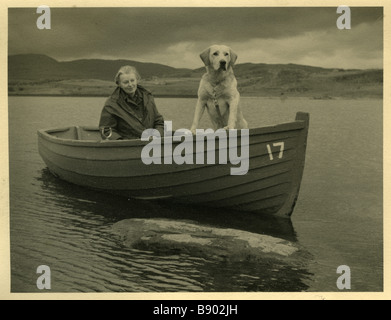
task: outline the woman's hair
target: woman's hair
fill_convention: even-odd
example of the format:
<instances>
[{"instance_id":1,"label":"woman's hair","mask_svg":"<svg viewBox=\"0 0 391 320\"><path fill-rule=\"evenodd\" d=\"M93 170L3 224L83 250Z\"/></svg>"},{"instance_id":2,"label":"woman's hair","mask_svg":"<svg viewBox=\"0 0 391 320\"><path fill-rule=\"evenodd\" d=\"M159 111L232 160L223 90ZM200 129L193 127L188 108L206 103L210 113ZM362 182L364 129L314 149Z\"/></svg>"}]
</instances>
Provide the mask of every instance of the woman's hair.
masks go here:
<instances>
[{"instance_id":1,"label":"woman's hair","mask_svg":"<svg viewBox=\"0 0 391 320\"><path fill-rule=\"evenodd\" d=\"M122 66L117 73L115 77L115 83L117 84L119 83L119 79L122 74L128 74L133 73L136 75L136 79L139 80L141 80L141 77L136 68L132 66Z\"/></svg>"}]
</instances>

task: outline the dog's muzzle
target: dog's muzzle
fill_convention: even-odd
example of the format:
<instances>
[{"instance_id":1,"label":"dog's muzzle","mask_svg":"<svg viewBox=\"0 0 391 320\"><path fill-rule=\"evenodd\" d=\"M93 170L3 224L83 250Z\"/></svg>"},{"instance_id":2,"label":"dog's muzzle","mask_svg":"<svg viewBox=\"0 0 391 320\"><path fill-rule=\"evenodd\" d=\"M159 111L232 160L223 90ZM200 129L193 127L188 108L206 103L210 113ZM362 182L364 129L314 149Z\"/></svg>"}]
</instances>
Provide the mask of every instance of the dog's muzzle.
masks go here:
<instances>
[{"instance_id":1,"label":"dog's muzzle","mask_svg":"<svg viewBox=\"0 0 391 320\"><path fill-rule=\"evenodd\" d=\"M220 60L220 68L224 70L226 70L226 63L227 65L226 61L222 60L221 62Z\"/></svg>"}]
</instances>

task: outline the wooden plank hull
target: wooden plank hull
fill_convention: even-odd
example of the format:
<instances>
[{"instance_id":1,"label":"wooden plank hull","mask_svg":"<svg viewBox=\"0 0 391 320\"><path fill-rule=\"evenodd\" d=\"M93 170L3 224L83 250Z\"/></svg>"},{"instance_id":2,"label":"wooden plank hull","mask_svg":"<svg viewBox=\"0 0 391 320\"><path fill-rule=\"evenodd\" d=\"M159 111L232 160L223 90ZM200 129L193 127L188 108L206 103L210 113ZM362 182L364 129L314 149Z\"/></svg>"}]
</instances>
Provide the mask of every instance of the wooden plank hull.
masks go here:
<instances>
[{"instance_id":1,"label":"wooden plank hull","mask_svg":"<svg viewBox=\"0 0 391 320\"><path fill-rule=\"evenodd\" d=\"M201 156L206 158L208 147L215 155L215 162L211 164L199 164L199 151L197 156L195 142L191 142L193 151L193 163L177 164L171 159L172 164L167 164L172 156L171 153L161 157L162 164L144 164L141 159L141 152L149 142L138 140L108 141L100 141L98 129L76 127L42 130L38 130L38 141L39 153L52 173L62 179L75 184L132 198L147 199L170 199L174 201L214 207L225 207L245 211L250 211L287 216L291 216L298 194L304 167L309 118L308 113L298 113L294 122L261 128L250 129L248 142L249 164L247 173L243 175L231 175L231 168L241 166L230 163L228 155L228 163L219 164L220 155L218 145L212 148L205 143L204 152ZM236 155L240 155L242 149L240 136L238 134ZM182 142L172 142L173 151ZM223 139L217 143L224 143ZM161 140L166 142L166 138Z\"/></svg>"}]
</instances>

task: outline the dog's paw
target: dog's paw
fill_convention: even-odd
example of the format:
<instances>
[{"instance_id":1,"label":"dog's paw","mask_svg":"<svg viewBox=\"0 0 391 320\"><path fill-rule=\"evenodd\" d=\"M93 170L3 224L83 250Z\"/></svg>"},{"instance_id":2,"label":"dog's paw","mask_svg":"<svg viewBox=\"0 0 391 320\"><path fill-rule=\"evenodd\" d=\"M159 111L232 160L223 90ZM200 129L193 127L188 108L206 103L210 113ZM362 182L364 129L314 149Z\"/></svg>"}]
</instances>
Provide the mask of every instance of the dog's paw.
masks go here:
<instances>
[{"instance_id":1,"label":"dog's paw","mask_svg":"<svg viewBox=\"0 0 391 320\"><path fill-rule=\"evenodd\" d=\"M222 129L227 130L234 130L235 128L231 126L227 125L229 126L226 126Z\"/></svg>"},{"instance_id":2,"label":"dog's paw","mask_svg":"<svg viewBox=\"0 0 391 320\"><path fill-rule=\"evenodd\" d=\"M190 130L193 135L196 135L196 128L193 128L193 126Z\"/></svg>"}]
</instances>

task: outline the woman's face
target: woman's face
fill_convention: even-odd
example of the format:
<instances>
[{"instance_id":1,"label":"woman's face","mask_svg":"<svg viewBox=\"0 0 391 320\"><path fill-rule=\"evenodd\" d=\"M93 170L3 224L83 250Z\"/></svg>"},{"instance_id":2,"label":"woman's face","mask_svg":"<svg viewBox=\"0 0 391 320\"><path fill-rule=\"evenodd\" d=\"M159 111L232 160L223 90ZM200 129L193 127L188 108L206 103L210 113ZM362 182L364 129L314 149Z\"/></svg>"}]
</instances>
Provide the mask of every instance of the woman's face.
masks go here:
<instances>
[{"instance_id":1,"label":"woman's face","mask_svg":"<svg viewBox=\"0 0 391 320\"><path fill-rule=\"evenodd\" d=\"M136 76L134 73L130 73L128 74L121 74L119 78L119 87L121 87L127 94L134 95L135 92L137 88L137 85L138 81Z\"/></svg>"}]
</instances>

